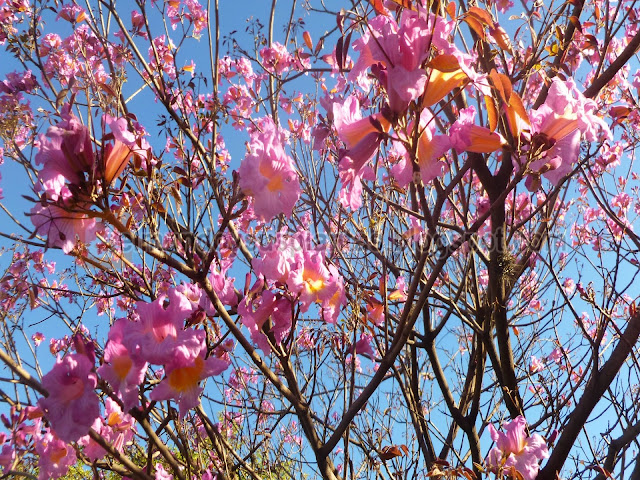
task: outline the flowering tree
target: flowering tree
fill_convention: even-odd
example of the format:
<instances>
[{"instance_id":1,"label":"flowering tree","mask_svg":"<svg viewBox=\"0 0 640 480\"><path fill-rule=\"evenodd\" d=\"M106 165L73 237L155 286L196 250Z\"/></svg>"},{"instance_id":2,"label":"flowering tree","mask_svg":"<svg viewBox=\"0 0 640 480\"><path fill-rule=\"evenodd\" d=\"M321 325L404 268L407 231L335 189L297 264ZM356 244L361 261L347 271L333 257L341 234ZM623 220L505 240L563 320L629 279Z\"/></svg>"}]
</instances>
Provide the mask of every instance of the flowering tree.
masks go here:
<instances>
[{"instance_id":1,"label":"flowering tree","mask_svg":"<svg viewBox=\"0 0 640 480\"><path fill-rule=\"evenodd\" d=\"M636 158L640 73L634 55L640 44L635 0L554 3L383 1L277 3L238 33L217 1L67 2L0 0L0 40L9 69L0 84L0 118L5 190L19 189L4 200L5 273L1 282L3 379L0 466L9 478L251 479L292 478L512 478L525 480L567 478L640 478L640 385L637 341L640 334L636 284L640 238L633 230L640 204Z\"/></svg>"}]
</instances>

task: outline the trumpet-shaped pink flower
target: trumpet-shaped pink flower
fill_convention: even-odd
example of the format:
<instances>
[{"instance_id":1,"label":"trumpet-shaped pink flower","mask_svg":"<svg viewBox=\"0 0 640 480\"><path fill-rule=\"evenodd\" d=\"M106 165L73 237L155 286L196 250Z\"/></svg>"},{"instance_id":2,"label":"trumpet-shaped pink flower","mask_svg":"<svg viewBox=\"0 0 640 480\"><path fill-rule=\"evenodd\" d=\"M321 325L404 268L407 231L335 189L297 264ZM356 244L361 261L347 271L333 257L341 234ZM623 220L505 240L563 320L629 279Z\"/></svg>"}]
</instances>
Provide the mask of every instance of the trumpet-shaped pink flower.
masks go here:
<instances>
[{"instance_id":1,"label":"trumpet-shaped pink flower","mask_svg":"<svg viewBox=\"0 0 640 480\"><path fill-rule=\"evenodd\" d=\"M136 158L139 162L141 167L145 168L149 159L149 153L150 147L147 141L141 136L129 131L127 119L122 117L118 118L111 117L110 115L103 115L103 121L112 132L105 135L103 141L103 148L98 171L96 177L101 178L104 182L105 186L109 186L114 180L120 176L128 164L131 158ZM109 141L113 139L113 144Z\"/></svg>"},{"instance_id":2,"label":"trumpet-shaped pink flower","mask_svg":"<svg viewBox=\"0 0 640 480\"><path fill-rule=\"evenodd\" d=\"M253 267L269 281L287 285L289 291L298 296L301 311L306 313L312 304L321 304L323 318L330 323L335 322L342 306L346 303L343 280L337 269L332 265L325 265L324 246L313 248L309 234L305 232L299 232L292 236L280 235L277 242L261 249L261 257L253 261ZM253 331L259 333L265 320L271 315L275 300L273 294L266 292L262 296L262 303L255 311L245 303L243 307L244 313L252 318L245 324ZM283 331L288 329L285 322L290 322L290 306L277 310L288 312L289 319L281 322Z\"/></svg>"},{"instance_id":3,"label":"trumpet-shaped pink flower","mask_svg":"<svg viewBox=\"0 0 640 480\"><path fill-rule=\"evenodd\" d=\"M493 471L513 467L520 472L525 480L534 480L538 473L539 467L539 462L549 456L547 444L538 433L530 437L526 434L527 423L523 416L519 416L512 421L504 424L505 433L499 432L490 423L489 430L492 438L497 445L489 453L485 461L488 468Z\"/></svg>"},{"instance_id":4,"label":"trumpet-shaped pink flower","mask_svg":"<svg viewBox=\"0 0 640 480\"><path fill-rule=\"evenodd\" d=\"M110 398L105 398L105 413L103 417L96 419L92 428L98 433L119 452L123 452L125 445L133 440L135 429L135 420L129 415L124 413L118 404ZM104 458L107 453L102 447L87 435L81 439L78 443L84 447L83 454L93 461Z\"/></svg>"},{"instance_id":5,"label":"trumpet-shaped pink flower","mask_svg":"<svg viewBox=\"0 0 640 480\"><path fill-rule=\"evenodd\" d=\"M537 157L529 165L529 170L533 173L527 179L527 187L531 190L535 190L539 187L541 174L556 186L573 168L579 157L580 143L583 138L590 142L597 141L599 137L611 140L612 135L604 120L595 114L597 106L594 101L586 98L577 88L573 80L563 81L555 77L550 87L545 103L531 114L531 150Z\"/></svg>"},{"instance_id":6,"label":"trumpet-shaped pink flower","mask_svg":"<svg viewBox=\"0 0 640 480\"><path fill-rule=\"evenodd\" d=\"M376 114L363 119L360 112L358 100L353 96L349 96L341 106L337 101L333 105L334 124L339 137L347 145L347 150L342 152L339 164L339 174L343 187L340 194L340 200L343 206L354 210L360 207L362 202L361 196L362 192L361 183L363 176L367 174L367 162L375 155L384 136L384 132L389 129L390 123L380 114Z\"/></svg>"},{"instance_id":7,"label":"trumpet-shaped pink flower","mask_svg":"<svg viewBox=\"0 0 640 480\"><path fill-rule=\"evenodd\" d=\"M82 243L89 243L95 239L96 232L100 225L95 219L90 217L86 209L82 209L78 207L68 209L55 205L46 205L38 204L32 208L30 215L31 220L36 229L36 234L47 237L47 247L60 247L65 253L69 253L75 246L78 241Z\"/></svg>"},{"instance_id":8,"label":"trumpet-shaped pink flower","mask_svg":"<svg viewBox=\"0 0 640 480\"><path fill-rule=\"evenodd\" d=\"M258 131L253 132L248 146L249 152L243 160L239 169L239 185L245 194L253 197L253 206L256 216L264 221L270 220L282 213L290 217L293 208L300 195L300 187L298 178L292 159L286 155L283 146L283 135L270 117L266 117L260 123Z\"/></svg>"},{"instance_id":9,"label":"trumpet-shaped pink flower","mask_svg":"<svg viewBox=\"0 0 640 480\"><path fill-rule=\"evenodd\" d=\"M324 264L324 253L319 250L306 250L303 254L302 262L297 269L293 272L287 283L290 290L299 294L299 300L302 312L306 311L314 303L323 303L331 299L336 292L338 286L336 281L337 279L329 268Z\"/></svg>"},{"instance_id":10,"label":"trumpet-shaped pink flower","mask_svg":"<svg viewBox=\"0 0 640 480\"><path fill-rule=\"evenodd\" d=\"M135 407L139 404L138 393L138 387L143 382L148 363L137 356L132 355L123 344L126 328L130 322L126 319L119 319L111 326L108 336L108 342L104 351L104 364L98 368L97 373L109 383L122 399L125 410Z\"/></svg>"},{"instance_id":11,"label":"trumpet-shaped pink flower","mask_svg":"<svg viewBox=\"0 0 640 480\"><path fill-rule=\"evenodd\" d=\"M337 100L333 103L331 112L333 116L334 124L338 136L345 144L349 150L353 149L367 137L371 134L379 134L389 128L389 123L381 114L377 114L364 118L362 118L358 99L354 95L347 97L341 105Z\"/></svg>"},{"instance_id":12,"label":"trumpet-shaped pink flower","mask_svg":"<svg viewBox=\"0 0 640 480\"><path fill-rule=\"evenodd\" d=\"M199 404L199 396L203 389L200 382L210 376L218 375L225 371L230 363L222 359L214 357L205 358L206 349L203 338L200 350L196 356L186 355L182 352L178 352L165 367L165 377L151 393L150 398L157 401L168 400L175 400L179 406L180 417L184 417L188 411Z\"/></svg>"},{"instance_id":13,"label":"trumpet-shaped pink flower","mask_svg":"<svg viewBox=\"0 0 640 480\"><path fill-rule=\"evenodd\" d=\"M272 351L267 337L265 331L272 334L277 345L279 345L291 329L292 319L292 304L287 298L277 296L272 292L268 290L263 292L259 299L242 301L238 306L238 313L240 314L242 323L249 329L253 341L266 355ZM270 318L270 323L268 327L266 325Z\"/></svg>"},{"instance_id":14,"label":"trumpet-shaped pink flower","mask_svg":"<svg viewBox=\"0 0 640 480\"><path fill-rule=\"evenodd\" d=\"M257 275L262 275L268 280L275 282L286 283L292 268L294 268L296 263L300 261L303 249L302 243L309 239L305 236L297 235L291 236L286 234L286 230L283 230L277 237L275 242L269 244L259 249L259 256L252 259L252 265Z\"/></svg>"},{"instance_id":15,"label":"trumpet-shaped pink flower","mask_svg":"<svg viewBox=\"0 0 640 480\"><path fill-rule=\"evenodd\" d=\"M99 414L99 400L94 390L97 384L97 377L93 371L93 363L88 360L86 356L77 354L69 354L62 359L58 359L52 370L43 377L42 382L43 387L49 392L49 396L38 401L38 406L43 410L58 438L66 442L74 442L88 433L89 429Z\"/></svg>"},{"instance_id":16,"label":"trumpet-shaped pink flower","mask_svg":"<svg viewBox=\"0 0 640 480\"><path fill-rule=\"evenodd\" d=\"M399 113L405 110L411 101L415 100L423 93L427 78L426 73L421 67L428 56L432 45L449 47L445 34L449 29L442 20L433 15L420 15L414 12L405 12L402 16L399 26L392 17L380 15L369 21L368 30L360 39L353 42L353 47L360 55L348 77L350 81L354 81L368 68L373 66L372 70L386 90L390 107L393 112Z\"/></svg>"},{"instance_id":17,"label":"trumpet-shaped pink flower","mask_svg":"<svg viewBox=\"0 0 640 480\"><path fill-rule=\"evenodd\" d=\"M2 450L0 452L0 467L2 468L2 472L5 476L11 468L16 457L16 453L14 447L10 443L6 443L2 446Z\"/></svg>"},{"instance_id":18,"label":"trumpet-shaped pink flower","mask_svg":"<svg viewBox=\"0 0 640 480\"><path fill-rule=\"evenodd\" d=\"M182 354L185 358L197 356L200 352L201 344L205 334L202 330L184 329L185 321L191 314L193 310L192 304L186 297L172 288L165 297L160 297L151 303L138 302L137 309L140 321L126 324L122 342L128 351L142 359L143 361L158 365L166 365L174 355ZM165 299L169 299L169 305L165 308Z\"/></svg>"},{"instance_id":19,"label":"trumpet-shaped pink flower","mask_svg":"<svg viewBox=\"0 0 640 480\"><path fill-rule=\"evenodd\" d=\"M75 464L77 460L74 448L48 431L35 441L35 449L38 456L38 465L39 469L38 480L48 480L54 478L58 478L66 474L71 466Z\"/></svg>"},{"instance_id":20,"label":"trumpet-shaped pink flower","mask_svg":"<svg viewBox=\"0 0 640 480\"><path fill-rule=\"evenodd\" d=\"M312 304L317 303L321 306L324 320L331 323L335 322L342 306L346 303L343 281L335 266L325 264L325 257L322 247L315 249L305 249L300 261L292 271L287 283L290 290L299 295L300 310L304 312L308 310Z\"/></svg>"},{"instance_id":21,"label":"trumpet-shaped pink flower","mask_svg":"<svg viewBox=\"0 0 640 480\"><path fill-rule=\"evenodd\" d=\"M44 166L38 175L39 187L45 191L50 199L57 200L64 188L65 182L80 186L85 180L85 174L91 174L95 160L88 128L82 124L78 118L71 114L63 114L62 121L54 126L49 127L46 134L40 137L39 151L36 157L36 163Z\"/></svg>"},{"instance_id":22,"label":"trumpet-shaped pink flower","mask_svg":"<svg viewBox=\"0 0 640 480\"><path fill-rule=\"evenodd\" d=\"M587 99L578 89L572 78L563 81L557 77L554 77L546 98L545 105L552 109L555 114L560 115L574 114L578 122L578 128L588 142L596 142L600 136L605 139L612 140L612 134L606 122L596 113L597 107L596 102L591 99Z\"/></svg>"}]
</instances>

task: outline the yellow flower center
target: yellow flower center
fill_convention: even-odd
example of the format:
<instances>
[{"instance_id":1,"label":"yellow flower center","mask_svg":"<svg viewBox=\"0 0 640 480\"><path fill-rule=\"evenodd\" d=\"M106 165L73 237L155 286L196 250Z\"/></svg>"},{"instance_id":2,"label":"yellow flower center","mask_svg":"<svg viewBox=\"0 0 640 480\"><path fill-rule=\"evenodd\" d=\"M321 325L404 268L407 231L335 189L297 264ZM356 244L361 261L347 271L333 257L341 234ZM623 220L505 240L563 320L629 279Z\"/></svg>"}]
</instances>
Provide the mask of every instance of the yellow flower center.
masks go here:
<instances>
[{"instance_id":1,"label":"yellow flower center","mask_svg":"<svg viewBox=\"0 0 640 480\"><path fill-rule=\"evenodd\" d=\"M177 368L168 375L169 386L174 390L180 392L187 391L197 386L197 384L200 379L204 366L204 360L198 356L195 360L193 365Z\"/></svg>"}]
</instances>

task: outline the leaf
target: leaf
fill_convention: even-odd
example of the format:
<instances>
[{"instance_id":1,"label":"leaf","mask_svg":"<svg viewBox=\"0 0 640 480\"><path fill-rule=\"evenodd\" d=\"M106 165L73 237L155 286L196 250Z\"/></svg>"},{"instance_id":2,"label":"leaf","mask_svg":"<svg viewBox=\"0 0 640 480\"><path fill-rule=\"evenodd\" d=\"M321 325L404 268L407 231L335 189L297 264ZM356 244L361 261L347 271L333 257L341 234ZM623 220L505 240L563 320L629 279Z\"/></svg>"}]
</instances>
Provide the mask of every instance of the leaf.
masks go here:
<instances>
[{"instance_id":1,"label":"leaf","mask_svg":"<svg viewBox=\"0 0 640 480\"><path fill-rule=\"evenodd\" d=\"M505 104L509 104L510 99L512 91L512 86L510 80L505 75L498 72L494 69L492 69L489 76L495 89L498 91L500 98Z\"/></svg>"},{"instance_id":2,"label":"leaf","mask_svg":"<svg viewBox=\"0 0 640 480\"><path fill-rule=\"evenodd\" d=\"M114 98L118 97L117 96L113 89L111 87L104 83L99 83L99 87L103 90L109 95Z\"/></svg>"},{"instance_id":3,"label":"leaf","mask_svg":"<svg viewBox=\"0 0 640 480\"><path fill-rule=\"evenodd\" d=\"M497 127L498 117L498 112L493 97L489 96L484 96L485 103L489 124L489 128L491 132L495 131Z\"/></svg>"},{"instance_id":4,"label":"leaf","mask_svg":"<svg viewBox=\"0 0 640 480\"><path fill-rule=\"evenodd\" d=\"M389 0L401 7L415 11L419 11L415 4L415 0Z\"/></svg>"},{"instance_id":5,"label":"leaf","mask_svg":"<svg viewBox=\"0 0 640 480\"><path fill-rule=\"evenodd\" d=\"M435 477L433 476L441 477L445 475L444 471L440 470L439 467L434 465L431 469L427 474L427 477Z\"/></svg>"},{"instance_id":6,"label":"leaf","mask_svg":"<svg viewBox=\"0 0 640 480\"><path fill-rule=\"evenodd\" d=\"M477 19L483 24L488 26L493 29L494 27L494 23L491 14L485 10L479 7L473 6L467 11L467 15L471 15Z\"/></svg>"},{"instance_id":7,"label":"leaf","mask_svg":"<svg viewBox=\"0 0 640 480\"><path fill-rule=\"evenodd\" d=\"M498 26L495 28L490 30L491 35L494 39L497 45L503 50L513 55L513 50L511 42L509 37L506 31L502 27Z\"/></svg>"},{"instance_id":8,"label":"leaf","mask_svg":"<svg viewBox=\"0 0 640 480\"><path fill-rule=\"evenodd\" d=\"M473 17L467 16L463 19L467 24L483 41L486 37L482 23L477 19Z\"/></svg>"},{"instance_id":9,"label":"leaf","mask_svg":"<svg viewBox=\"0 0 640 480\"><path fill-rule=\"evenodd\" d=\"M632 110L631 108L623 106L615 106L609 109L609 113L614 119L613 125L619 124L628 117Z\"/></svg>"},{"instance_id":10,"label":"leaf","mask_svg":"<svg viewBox=\"0 0 640 480\"><path fill-rule=\"evenodd\" d=\"M486 472L484 468L481 464L474 462L473 463L474 468L475 468L482 473L484 473Z\"/></svg>"},{"instance_id":11,"label":"leaf","mask_svg":"<svg viewBox=\"0 0 640 480\"><path fill-rule=\"evenodd\" d=\"M343 70L343 51L344 37L341 36L337 41L335 50L335 54L336 60L338 67L339 70Z\"/></svg>"},{"instance_id":12,"label":"leaf","mask_svg":"<svg viewBox=\"0 0 640 480\"><path fill-rule=\"evenodd\" d=\"M345 15L344 10L341 10L336 16L336 20L337 26L342 34L343 32L344 34L344 21Z\"/></svg>"},{"instance_id":13,"label":"leaf","mask_svg":"<svg viewBox=\"0 0 640 480\"><path fill-rule=\"evenodd\" d=\"M32 310L38 306L38 298L39 290L37 286L33 284L29 290L29 295L30 307Z\"/></svg>"},{"instance_id":14,"label":"leaf","mask_svg":"<svg viewBox=\"0 0 640 480\"><path fill-rule=\"evenodd\" d=\"M389 446L384 446L379 455L382 460L385 461L401 456L403 456L403 453L398 446L394 445ZM407 448L406 446L402 445L401 447Z\"/></svg>"},{"instance_id":15,"label":"leaf","mask_svg":"<svg viewBox=\"0 0 640 480\"><path fill-rule=\"evenodd\" d=\"M571 16L570 15L569 20L574 26L574 27L582 33L582 26L577 16Z\"/></svg>"},{"instance_id":16,"label":"leaf","mask_svg":"<svg viewBox=\"0 0 640 480\"><path fill-rule=\"evenodd\" d=\"M498 72L498 77L501 82L504 95L505 102L508 104L510 101L513 91L513 87L511 81L507 75Z\"/></svg>"},{"instance_id":17,"label":"leaf","mask_svg":"<svg viewBox=\"0 0 640 480\"><path fill-rule=\"evenodd\" d=\"M61 89L56 97L56 106L60 107L59 106L63 103L65 98L69 92L69 89L65 88L64 88L62 89Z\"/></svg>"},{"instance_id":18,"label":"leaf","mask_svg":"<svg viewBox=\"0 0 640 480\"><path fill-rule=\"evenodd\" d=\"M583 51L587 49L596 48L598 47L598 42L597 38L593 35L589 34L587 34L583 36L582 51L583 49Z\"/></svg>"},{"instance_id":19,"label":"leaf","mask_svg":"<svg viewBox=\"0 0 640 480\"><path fill-rule=\"evenodd\" d=\"M513 108L518 115L530 126L531 123L525 108L521 99L517 93L513 92L510 99L509 106Z\"/></svg>"},{"instance_id":20,"label":"leaf","mask_svg":"<svg viewBox=\"0 0 640 480\"><path fill-rule=\"evenodd\" d=\"M454 72L460 68L459 63L457 59L454 55L450 54L440 54L431 59L431 61L426 65L429 67L438 70L442 72Z\"/></svg>"},{"instance_id":21,"label":"leaf","mask_svg":"<svg viewBox=\"0 0 640 480\"><path fill-rule=\"evenodd\" d=\"M456 2L451 2L447 5L446 10L447 14L449 15L452 20L455 20L457 7L455 3Z\"/></svg>"},{"instance_id":22,"label":"leaf","mask_svg":"<svg viewBox=\"0 0 640 480\"><path fill-rule=\"evenodd\" d=\"M313 50L313 44L310 33L307 31L306 30L303 34L303 39L306 45L309 49L309 50Z\"/></svg>"},{"instance_id":23,"label":"leaf","mask_svg":"<svg viewBox=\"0 0 640 480\"><path fill-rule=\"evenodd\" d=\"M382 15L387 16L389 15L387 10L384 6L382 0L369 0L370 5L371 4L378 15Z\"/></svg>"},{"instance_id":24,"label":"leaf","mask_svg":"<svg viewBox=\"0 0 640 480\"><path fill-rule=\"evenodd\" d=\"M460 467L460 472L463 476L469 480L477 480L477 477L474 472L470 469L466 467Z\"/></svg>"},{"instance_id":25,"label":"leaf","mask_svg":"<svg viewBox=\"0 0 640 480\"><path fill-rule=\"evenodd\" d=\"M353 30L347 34L343 46L343 65L345 65L347 61L348 57L348 53L352 36Z\"/></svg>"}]
</instances>

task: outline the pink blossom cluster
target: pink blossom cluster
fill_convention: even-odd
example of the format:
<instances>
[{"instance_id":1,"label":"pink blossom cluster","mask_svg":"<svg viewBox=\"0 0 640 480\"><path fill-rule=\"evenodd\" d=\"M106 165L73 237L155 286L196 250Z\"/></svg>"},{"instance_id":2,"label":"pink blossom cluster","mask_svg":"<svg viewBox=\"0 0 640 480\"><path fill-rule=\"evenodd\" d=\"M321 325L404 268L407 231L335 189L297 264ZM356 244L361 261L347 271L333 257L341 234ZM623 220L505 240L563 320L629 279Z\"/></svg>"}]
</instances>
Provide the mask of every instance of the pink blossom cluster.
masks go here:
<instances>
[{"instance_id":1,"label":"pink blossom cluster","mask_svg":"<svg viewBox=\"0 0 640 480\"><path fill-rule=\"evenodd\" d=\"M109 85L111 80L107 70L114 66L120 67L126 57L113 44L102 42L86 24L82 24L75 27L73 33L67 37L62 38L56 33L47 33L39 44L39 53L43 58L44 62L42 73L49 81L58 80L63 87L72 89L76 91L90 86L97 89L102 85Z\"/></svg>"},{"instance_id":2,"label":"pink blossom cluster","mask_svg":"<svg viewBox=\"0 0 640 480\"><path fill-rule=\"evenodd\" d=\"M6 43L7 39L15 35L18 31L18 25L26 21L28 21L32 13L31 3L27 0L7 0L0 2L0 45L4 45Z\"/></svg>"},{"instance_id":3,"label":"pink blossom cluster","mask_svg":"<svg viewBox=\"0 0 640 480\"><path fill-rule=\"evenodd\" d=\"M271 345L279 345L290 332L294 302L304 314L315 304L319 305L321 317L326 322L335 323L342 307L346 302L343 279L334 265L327 264L323 247L312 247L309 236L302 231L292 236L281 235L276 242L260 248L260 255L251 262L256 274L260 277L238 308L243 324L249 329L253 341L266 353L271 352Z\"/></svg>"},{"instance_id":4,"label":"pink blossom cluster","mask_svg":"<svg viewBox=\"0 0 640 480\"><path fill-rule=\"evenodd\" d=\"M193 27L192 34L197 39L208 24L207 17L207 12L197 0L183 0L183 2L177 1L166 1L166 14L169 18L173 29L175 30L178 24L184 24L185 20Z\"/></svg>"},{"instance_id":5,"label":"pink blossom cluster","mask_svg":"<svg viewBox=\"0 0 640 480\"><path fill-rule=\"evenodd\" d=\"M343 101L333 98L325 104L328 122L332 120L338 137L347 148L337 151L338 171L342 186L340 201L345 208L358 209L362 203L362 180L375 180L377 173L370 168L371 160L376 157L382 143L391 140L388 151L391 164L390 175L403 187L416 180L429 182L442 175L447 163L441 161L452 149L458 154L465 152L489 154L508 147L508 139L496 131L495 124L490 128L476 124L474 105L457 111L457 117L449 126L447 135L436 135L436 121L429 108L441 100L456 87L477 89L485 97L494 95L501 74L492 71L490 82L487 75L476 71L477 55L473 52L463 53L447 39L454 24L427 12L418 5L413 9L404 9L397 22L389 13L379 15L369 21L367 31L352 44L359 57L348 74L348 80L361 86L364 91L369 90L371 76L377 80L377 85L384 93L385 104L377 112L365 117L360 112L360 94L353 93ZM537 191L542 175L557 186L577 162L581 140L612 139L609 128L597 113L596 103L583 95L571 80L563 81L554 76L545 103L528 116L520 98L515 92L504 93L500 110L504 112L512 135L518 138L520 151L512 160L516 168L525 170L529 190ZM315 128L316 144L323 142L330 131L325 124ZM490 28L493 43L500 37L501 28L496 24ZM375 9L380 13L385 10L380 6ZM421 112L411 119L414 110Z\"/></svg>"},{"instance_id":6,"label":"pink blossom cluster","mask_svg":"<svg viewBox=\"0 0 640 480\"><path fill-rule=\"evenodd\" d=\"M489 429L492 439L495 443L495 447L488 454L485 463L490 470L496 472L507 472L512 467L521 474L524 480L535 480L539 467L539 462L549 456L545 440L538 433L530 437L527 433L527 423L523 416L519 416L511 422L505 422L503 425L505 432L498 432L493 425L489 424Z\"/></svg>"},{"instance_id":7,"label":"pink blossom cluster","mask_svg":"<svg viewBox=\"0 0 640 480\"><path fill-rule=\"evenodd\" d=\"M259 220L268 221L280 214L291 215L294 206L300 195L300 185L293 161L284 151L285 136L281 129L276 125L270 117L264 117L258 124L256 129L251 134L251 139L248 145L248 151L239 168L240 187L244 193L253 198L253 211Z\"/></svg>"},{"instance_id":8,"label":"pink blossom cluster","mask_svg":"<svg viewBox=\"0 0 640 480\"><path fill-rule=\"evenodd\" d=\"M150 396L154 400L174 400L178 403L181 416L199 403L199 396L203 389L200 383L209 376L218 375L226 369L229 363L228 359L211 356L207 357L206 334L204 330L184 326L199 309L207 309L210 304L208 300L197 287L192 285L186 295L175 289L170 289L167 294L150 303L140 302L136 305L136 320L122 319L115 322L109 333L109 340L105 348L104 361L97 374L106 379L123 402L126 410L139 405L138 387L142 383L149 364L163 366L165 378L155 387Z\"/></svg>"},{"instance_id":9,"label":"pink blossom cluster","mask_svg":"<svg viewBox=\"0 0 640 480\"><path fill-rule=\"evenodd\" d=\"M71 443L75 442L84 447L83 454L94 460L102 459L106 453L102 447L88 436L90 428L120 452L133 438L136 423L126 412L140 404L139 393L149 365L160 365L163 373L161 380L151 391L149 398L157 401L172 400L177 402L181 417L197 405L203 388L201 384L209 376L222 374L229 364L228 352L233 346L226 343L209 355L206 343L206 332L191 320L206 310L211 313L211 303L195 285L185 285L180 288L172 288L163 296L150 303L137 302L131 319L123 318L116 321L110 329L100 366L95 368L94 343L77 335L67 341L66 349L73 348L74 352L58 357L54 367L42 378L42 385L48 394L38 401L38 408L30 410L32 419L44 416L51 430L40 426L40 419L33 426L21 427L20 436L32 432L35 448L40 457L42 478L48 475L56 478L64 474L76 459ZM100 413L100 401L96 391L99 378L105 380L118 398L118 402L106 399L104 413ZM0 465L7 466L20 444L15 433L12 445L5 445L0 455ZM231 281L217 270L212 273L212 281L223 291L232 287ZM238 299L223 295L224 299L235 304Z\"/></svg>"},{"instance_id":10,"label":"pink blossom cluster","mask_svg":"<svg viewBox=\"0 0 640 480\"><path fill-rule=\"evenodd\" d=\"M25 99L25 94L33 92L38 88L37 82L30 71L8 73L7 78L0 82L0 125L2 125L2 135L11 141L3 141L4 147L0 147L0 158L4 157L5 149L7 154L12 152L16 147L21 150L32 140L32 131L34 123L32 110L29 101Z\"/></svg>"},{"instance_id":11,"label":"pink blossom cluster","mask_svg":"<svg viewBox=\"0 0 640 480\"><path fill-rule=\"evenodd\" d=\"M122 118L117 119L108 115L104 115L104 123L112 132L103 138L103 148L99 155L94 154L92 139L88 128L75 116L66 109L61 116L62 120L48 129L46 135L41 135L37 143L39 151L36 156L36 164L43 166L38 173L36 191L40 193L42 201L31 209L31 219L36 229L36 233L46 237L48 246L62 248L65 253L69 253L76 245L77 240L82 244L89 243L93 240L100 225L91 209L92 204L90 198L91 192L100 187L107 189L124 170L133 154L137 156L145 155L144 150L145 142L129 131L126 119Z\"/></svg>"}]
</instances>

